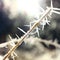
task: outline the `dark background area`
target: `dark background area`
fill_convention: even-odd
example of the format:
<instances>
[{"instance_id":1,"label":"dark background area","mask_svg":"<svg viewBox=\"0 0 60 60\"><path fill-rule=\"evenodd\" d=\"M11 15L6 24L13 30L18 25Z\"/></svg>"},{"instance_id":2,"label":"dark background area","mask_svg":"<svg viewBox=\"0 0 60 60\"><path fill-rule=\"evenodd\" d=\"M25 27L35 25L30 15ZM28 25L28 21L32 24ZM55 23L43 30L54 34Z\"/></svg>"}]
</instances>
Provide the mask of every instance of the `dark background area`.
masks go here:
<instances>
[{"instance_id":1,"label":"dark background area","mask_svg":"<svg viewBox=\"0 0 60 60\"><path fill-rule=\"evenodd\" d=\"M24 17L21 15L17 16L17 18L11 19L8 17L8 15L3 8L4 8L4 5L2 0L0 0L0 43L1 43L5 42L8 34L9 34L14 38L16 37L15 33L16 34L20 37L24 34L16 28L19 27L24 30L27 31L29 29L23 26L26 24L27 24L26 19L26 17ZM7 12L8 12L8 11L7 10Z\"/></svg>"}]
</instances>

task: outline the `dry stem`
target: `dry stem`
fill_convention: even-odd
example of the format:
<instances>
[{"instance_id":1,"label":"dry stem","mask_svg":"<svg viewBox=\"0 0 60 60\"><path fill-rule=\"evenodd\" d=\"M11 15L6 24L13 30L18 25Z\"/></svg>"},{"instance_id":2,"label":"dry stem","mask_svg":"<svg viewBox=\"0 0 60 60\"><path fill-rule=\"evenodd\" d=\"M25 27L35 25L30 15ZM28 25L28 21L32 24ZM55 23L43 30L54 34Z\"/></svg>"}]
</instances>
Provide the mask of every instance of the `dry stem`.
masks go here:
<instances>
[{"instance_id":1,"label":"dry stem","mask_svg":"<svg viewBox=\"0 0 60 60\"><path fill-rule=\"evenodd\" d=\"M37 26L38 26L41 21L42 20L50 13L51 9L52 8L48 8L38 21L30 28L32 29L29 29L25 35L22 35L24 36L20 38L22 39L18 39L18 41L16 45L15 46L10 49L12 50L8 50L10 51L4 56L3 60L7 60L5 59L8 58L11 54L12 52L13 54L13 50L14 52L16 48L20 45L21 45L21 44L27 36L27 34L28 36L30 32Z\"/></svg>"}]
</instances>

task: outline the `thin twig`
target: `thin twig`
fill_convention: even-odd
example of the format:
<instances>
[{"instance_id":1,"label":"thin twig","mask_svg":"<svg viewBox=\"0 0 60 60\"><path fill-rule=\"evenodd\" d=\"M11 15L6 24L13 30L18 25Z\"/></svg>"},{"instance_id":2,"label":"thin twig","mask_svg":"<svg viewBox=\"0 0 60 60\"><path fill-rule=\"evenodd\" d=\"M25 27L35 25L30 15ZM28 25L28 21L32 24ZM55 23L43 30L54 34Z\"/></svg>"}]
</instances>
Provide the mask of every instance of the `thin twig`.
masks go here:
<instances>
[{"instance_id":1,"label":"thin twig","mask_svg":"<svg viewBox=\"0 0 60 60\"><path fill-rule=\"evenodd\" d=\"M25 35L22 35L24 36L20 38L22 39L18 39L18 41L16 45L10 49L8 53L4 56L3 60L7 60L5 59L8 58L11 54L12 52L13 54L13 50L14 52L16 48L20 45L21 45L21 44L27 36L27 34L28 36L30 32L37 26L38 26L41 21L42 20L50 13L51 9L52 8L48 8L38 21L30 28L32 29L29 29Z\"/></svg>"},{"instance_id":2,"label":"thin twig","mask_svg":"<svg viewBox=\"0 0 60 60\"><path fill-rule=\"evenodd\" d=\"M17 42L17 38L16 40L14 40L3 43L0 44L0 48L5 47L11 43L11 42L15 42L13 43Z\"/></svg>"}]
</instances>

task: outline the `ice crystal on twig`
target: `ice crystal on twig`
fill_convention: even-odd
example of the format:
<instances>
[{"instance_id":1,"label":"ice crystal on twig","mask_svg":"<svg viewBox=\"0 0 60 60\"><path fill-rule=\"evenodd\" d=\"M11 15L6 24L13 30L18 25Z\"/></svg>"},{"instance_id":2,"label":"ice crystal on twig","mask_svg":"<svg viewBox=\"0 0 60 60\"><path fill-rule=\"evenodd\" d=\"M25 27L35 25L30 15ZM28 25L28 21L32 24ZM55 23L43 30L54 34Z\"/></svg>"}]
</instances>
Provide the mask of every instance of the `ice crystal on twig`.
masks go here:
<instances>
[{"instance_id":1,"label":"ice crystal on twig","mask_svg":"<svg viewBox=\"0 0 60 60\"><path fill-rule=\"evenodd\" d=\"M53 5L52 0L51 1L51 8L50 6L51 10L50 15L52 15L52 13L60 14L60 11L59 13L60 9L60 8L57 8L53 7ZM49 8L48 6L47 8Z\"/></svg>"},{"instance_id":2,"label":"ice crystal on twig","mask_svg":"<svg viewBox=\"0 0 60 60\"><path fill-rule=\"evenodd\" d=\"M47 23L49 26L49 22L47 18L46 20L47 16L51 15L49 16L51 16L52 13L60 14L60 12L57 11L60 11L60 9L56 8L53 7L52 0L51 1L51 7L48 7L46 11L44 11L43 15L42 13L39 19L37 20L36 21L30 28L26 33L22 30L20 28L21 31L25 33L21 38L21 40L19 37L18 41L19 40L15 46L13 46L11 50L5 55L3 60L7 60L5 59L8 58L11 54L11 53L15 51L16 48L20 45L21 45L21 44L24 40L31 32L32 30L36 29L37 26L38 28L38 25L42 24L44 30L44 27ZM57 47L60 47L60 44L59 46L55 40L55 42L47 41L42 40L44 41L40 40L43 42L49 44L51 44ZM31 23L30 24L31 26ZM38 30L39 29L37 29L37 30Z\"/></svg>"},{"instance_id":3,"label":"ice crystal on twig","mask_svg":"<svg viewBox=\"0 0 60 60\"><path fill-rule=\"evenodd\" d=\"M40 28L36 27L30 34L31 35L33 35L37 33L37 34L39 38L39 32ZM24 25L26 26L30 28L31 28L36 21L32 21L34 22L30 22L30 25Z\"/></svg>"},{"instance_id":4,"label":"ice crystal on twig","mask_svg":"<svg viewBox=\"0 0 60 60\"><path fill-rule=\"evenodd\" d=\"M19 30L25 34L26 32L22 29L18 27L17 27Z\"/></svg>"},{"instance_id":5,"label":"ice crystal on twig","mask_svg":"<svg viewBox=\"0 0 60 60\"><path fill-rule=\"evenodd\" d=\"M19 36L16 34L15 34L18 39L19 39Z\"/></svg>"},{"instance_id":6,"label":"ice crystal on twig","mask_svg":"<svg viewBox=\"0 0 60 60\"><path fill-rule=\"evenodd\" d=\"M44 30L44 26L47 24L48 26L50 22L47 18L47 16L45 20L44 18L41 23L40 21L40 25L42 25L42 30Z\"/></svg>"},{"instance_id":7,"label":"ice crystal on twig","mask_svg":"<svg viewBox=\"0 0 60 60\"><path fill-rule=\"evenodd\" d=\"M50 7L46 8L49 9L50 8L51 10L49 14L47 15L50 16L51 18L52 13L60 14L60 12L57 11L60 11L60 9L59 8L55 8L54 9L52 0L51 1L51 7ZM50 21L49 21L47 16L40 22L40 25L42 25L42 30L44 30L44 27L46 24L49 25ZM42 12L40 14L39 18L36 20L35 20L31 22L30 23L30 29L33 22L34 23L38 22L36 21L40 19L40 17L45 11L41 6L40 9ZM34 28L37 30L35 31L39 31L35 28L37 28L39 27ZM39 36L39 33L38 34Z\"/></svg>"},{"instance_id":8,"label":"ice crystal on twig","mask_svg":"<svg viewBox=\"0 0 60 60\"><path fill-rule=\"evenodd\" d=\"M13 40L11 36L9 34L9 37L12 42L10 44L12 47L16 45L15 44L12 40Z\"/></svg>"},{"instance_id":9,"label":"ice crystal on twig","mask_svg":"<svg viewBox=\"0 0 60 60\"><path fill-rule=\"evenodd\" d=\"M9 37L12 42L10 44L13 48L15 46L15 42L13 41L11 40L13 40L11 36L9 34ZM14 51L12 54L11 52L11 56L13 60L15 60L15 57L17 57L17 55Z\"/></svg>"}]
</instances>

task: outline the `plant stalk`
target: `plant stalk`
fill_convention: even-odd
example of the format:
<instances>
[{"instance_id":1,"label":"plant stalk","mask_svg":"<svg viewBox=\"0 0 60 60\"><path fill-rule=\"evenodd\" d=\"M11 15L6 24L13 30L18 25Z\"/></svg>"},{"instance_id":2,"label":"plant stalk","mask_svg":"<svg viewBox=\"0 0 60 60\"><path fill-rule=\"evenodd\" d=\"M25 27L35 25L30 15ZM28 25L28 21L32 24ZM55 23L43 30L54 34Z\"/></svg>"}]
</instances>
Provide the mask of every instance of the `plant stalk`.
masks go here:
<instances>
[{"instance_id":1,"label":"plant stalk","mask_svg":"<svg viewBox=\"0 0 60 60\"><path fill-rule=\"evenodd\" d=\"M18 46L21 45L24 40L27 36L28 34L29 36L29 34L33 29L34 31L34 27L35 29L37 25L38 26L43 19L47 16L48 16L49 12L50 14L51 8L48 8L38 21L35 23L34 24L27 32L27 33L20 38L18 40L17 44L9 50L7 54L4 56L3 60L7 60L5 59L8 58L11 54L12 53L13 53Z\"/></svg>"}]
</instances>

